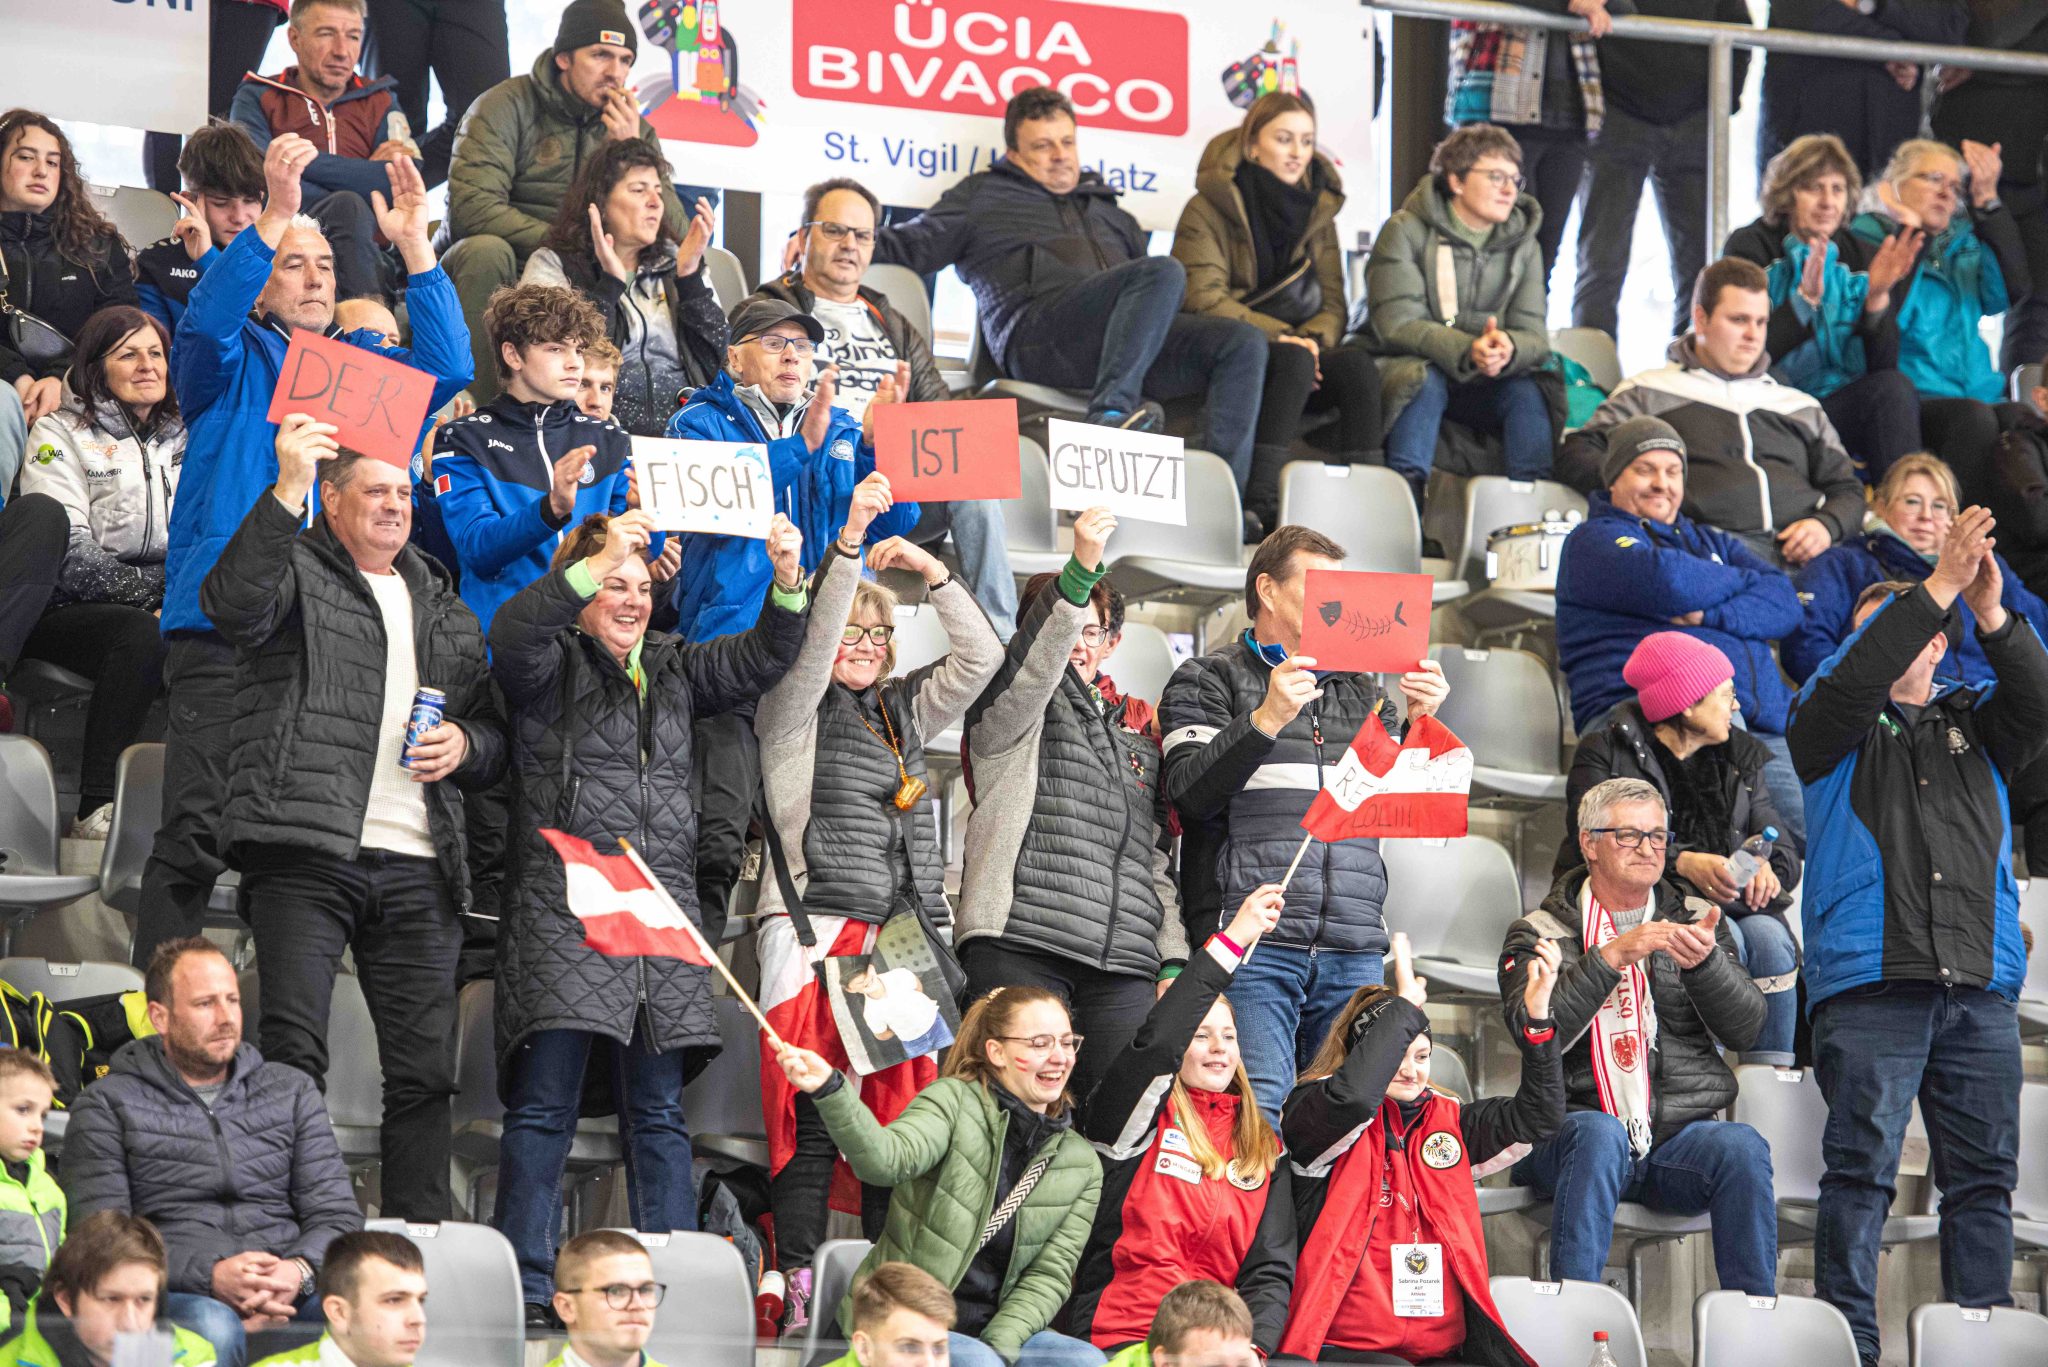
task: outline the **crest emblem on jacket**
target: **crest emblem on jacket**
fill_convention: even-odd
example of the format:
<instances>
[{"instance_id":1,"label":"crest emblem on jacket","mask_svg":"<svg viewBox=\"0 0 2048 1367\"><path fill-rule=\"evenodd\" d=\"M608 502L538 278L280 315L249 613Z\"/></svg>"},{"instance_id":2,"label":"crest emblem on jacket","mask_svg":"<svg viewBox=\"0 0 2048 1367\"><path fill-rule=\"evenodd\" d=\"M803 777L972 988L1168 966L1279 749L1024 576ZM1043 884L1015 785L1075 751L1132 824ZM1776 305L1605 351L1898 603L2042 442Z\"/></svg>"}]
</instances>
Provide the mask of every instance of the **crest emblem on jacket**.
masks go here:
<instances>
[{"instance_id":1,"label":"crest emblem on jacket","mask_svg":"<svg viewBox=\"0 0 2048 1367\"><path fill-rule=\"evenodd\" d=\"M1226 1165L1226 1179L1236 1188L1247 1191L1257 1190L1264 1185L1266 1178L1255 1170L1242 1169L1237 1160L1233 1159Z\"/></svg>"},{"instance_id":2,"label":"crest emblem on jacket","mask_svg":"<svg viewBox=\"0 0 2048 1367\"><path fill-rule=\"evenodd\" d=\"M1424 1141L1421 1151L1424 1163L1432 1169L1441 1170L1450 1168L1457 1164L1462 1156L1462 1147L1457 1137L1447 1131L1439 1131L1432 1134ZM1410 1254L1411 1270L1419 1273L1426 1270L1426 1263L1421 1267L1413 1266L1414 1254Z\"/></svg>"},{"instance_id":3,"label":"crest emblem on jacket","mask_svg":"<svg viewBox=\"0 0 2048 1367\"><path fill-rule=\"evenodd\" d=\"M1969 747L1966 739L1958 727L1950 726L1947 731L1947 745L1949 752L1953 755L1959 755L1965 753Z\"/></svg>"}]
</instances>

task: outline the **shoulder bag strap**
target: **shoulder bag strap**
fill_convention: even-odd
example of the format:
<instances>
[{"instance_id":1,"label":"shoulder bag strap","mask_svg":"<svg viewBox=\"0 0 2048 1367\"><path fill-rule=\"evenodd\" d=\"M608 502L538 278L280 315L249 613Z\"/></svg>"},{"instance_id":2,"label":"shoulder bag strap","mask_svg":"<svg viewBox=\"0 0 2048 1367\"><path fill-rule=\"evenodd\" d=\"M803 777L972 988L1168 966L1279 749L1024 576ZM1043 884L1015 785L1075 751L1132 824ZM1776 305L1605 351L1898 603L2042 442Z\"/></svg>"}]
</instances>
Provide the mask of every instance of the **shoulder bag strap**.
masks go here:
<instances>
[{"instance_id":1,"label":"shoulder bag strap","mask_svg":"<svg viewBox=\"0 0 2048 1367\"><path fill-rule=\"evenodd\" d=\"M977 1254L989 1244L1014 1217L1051 1164L1058 1146L1056 1142L1026 1169L1016 1185L991 1215L981 1234L977 1249Z\"/></svg>"}]
</instances>

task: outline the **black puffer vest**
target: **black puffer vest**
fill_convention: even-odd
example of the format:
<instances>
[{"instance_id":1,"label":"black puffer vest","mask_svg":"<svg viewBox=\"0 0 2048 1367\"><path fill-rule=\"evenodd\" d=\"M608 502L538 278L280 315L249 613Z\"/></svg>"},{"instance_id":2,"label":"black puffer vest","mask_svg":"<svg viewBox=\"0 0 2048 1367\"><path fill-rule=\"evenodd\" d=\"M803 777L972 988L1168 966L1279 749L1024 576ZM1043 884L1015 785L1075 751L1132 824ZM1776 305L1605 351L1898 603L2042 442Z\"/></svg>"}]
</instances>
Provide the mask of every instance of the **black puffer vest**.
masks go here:
<instances>
[{"instance_id":1,"label":"black puffer vest","mask_svg":"<svg viewBox=\"0 0 2048 1367\"><path fill-rule=\"evenodd\" d=\"M803 897L806 912L878 923L888 918L905 889L919 896L934 925L950 923L930 804L922 801L906 813L893 802L903 780L884 740L890 732L875 701L880 696L902 750L903 771L928 782L923 745L910 725L912 699L904 680L892 680L858 695L837 684L828 687L820 707L814 781L804 847L808 878Z\"/></svg>"}]
</instances>

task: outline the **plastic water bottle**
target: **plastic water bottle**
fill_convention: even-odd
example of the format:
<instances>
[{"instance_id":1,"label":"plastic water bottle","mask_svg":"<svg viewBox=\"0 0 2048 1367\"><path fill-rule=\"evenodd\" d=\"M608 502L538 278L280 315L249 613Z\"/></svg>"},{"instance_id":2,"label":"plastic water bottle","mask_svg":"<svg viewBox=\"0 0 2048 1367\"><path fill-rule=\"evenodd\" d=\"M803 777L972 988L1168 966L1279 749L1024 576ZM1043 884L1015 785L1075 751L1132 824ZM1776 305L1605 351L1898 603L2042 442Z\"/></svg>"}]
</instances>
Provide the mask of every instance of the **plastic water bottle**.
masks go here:
<instances>
[{"instance_id":1,"label":"plastic water bottle","mask_svg":"<svg viewBox=\"0 0 2048 1367\"><path fill-rule=\"evenodd\" d=\"M773 1344L780 1332L780 1322L784 1314L786 1289L784 1273L771 1269L763 1273L755 1297L757 1344Z\"/></svg>"},{"instance_id":2,"label":"plastic water bottle","mask_svg":"<svg viewBox=\"0 0 2048 1367\"><path fill-rule=\"evenodd\" d=\"M1735 884L1738 889L1744 889L1769 859L1779 834L1776 828L1767 826L1760 834L1750 837L1729 860Z\"/></svg>"},{"instance_id":3,"label":"plastic water bottle","mask_svg":"<svg viewBox=\"0 0 2048 1367\"><path fill-rule=\"evenodd\" d=\"M1594 1351L1588 1367L1617 1367L1609 1348L1609 1335L1603 1331L1596 1331L1593 1336L1594 1340Z\"/></svg>"}]
</instances>

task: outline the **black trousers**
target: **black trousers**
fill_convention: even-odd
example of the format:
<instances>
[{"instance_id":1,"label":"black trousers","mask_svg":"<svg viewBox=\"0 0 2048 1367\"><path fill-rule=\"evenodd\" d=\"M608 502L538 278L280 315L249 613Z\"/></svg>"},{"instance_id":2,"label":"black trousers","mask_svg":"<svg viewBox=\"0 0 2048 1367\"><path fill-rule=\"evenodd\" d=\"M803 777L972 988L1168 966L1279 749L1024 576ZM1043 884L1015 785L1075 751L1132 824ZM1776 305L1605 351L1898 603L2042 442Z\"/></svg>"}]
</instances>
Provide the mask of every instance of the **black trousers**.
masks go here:
<instances>
[{"instance_id":1,"label":"black trousers","mask_svg":"<svg viewBox=\"0 0 2048 1367\"><path fill-rule=\"evenodd\" d=\"M1896 370L1871 371L1823 398L1822 405L1850 456L1863 464L1866 482L1879 483L1892 463L1902 456L1923 449L1921 398L1903 373Z\"/></svg>"},{"instance_id":2,"label":"black trousers","mask_svg":"<svg viewBox=\"0 0 2048 1367\"><path fill-rule=\"evenodd\" d=\"M1527 191L1538 200L1543 218L1537 233L1545 270L1546 285L1559 250L1565 227L1580 186L1589 151L1589 142L1583 129L1559 130L1530 125L1515 125L1508 129L1522 149L1523 169Z\"/></svg>"},{"instance_id":3,"label":"black trousers","mask_svg":"<svg viewBox=\"0 0 2048 1367\"><path fill-rule=\"evenodd\" d=\"M1098 1080L1137 1033L1158 997L1155 983L1145 977L1112 973L1082 962L1009 944L995 936L980 936L964 944L958 953L968 977L970 996L978 997L999 986L1038 986L1059 994L1068 1004L1075 1032L1086 1037L1068 1086L1077 1104L1084 1107Z\"/></svg>"},{"instance_id":4,"label":"black trousers","mask_svg":"<svg viewBox=\"0 0 2048 1367\"><path fill-rule=\"evenodd\" d=\"M77 815L84 816L113 801L119 755L139 738L150 710L163 687L163 669L168 649L155 614L126 604L80 602L47 609L23 648L22 658L43 660L93 679L94 687L87 715Z\"/></svg>"},{"instance_id":5,"label":"black trousers","mask_svg":"<svg viewBox=\"0 0 2048 1367\"><path fill-rule=\"evenodd\" d=\"M363 63L366 71L396 78L396 97L420 147L422 175L430 188L446 180L456 130L471 105L481 94L510 77L506 0L368 0L368 31ZM430 131L427 127L430 69L443 94L445 121Z\"/></svg>"},{"instance_id":6,"label":"black trousers","mask_svg":"<svg viewBox=\"0 0 2048 1367\"><path fill-rule=\"evenodd\" d=\"M383 1213L410 1221L429 1222L450 1219L450 1100L455 1090L456 973L462 937L452 897L435 860L367 848L353 861L297 846L256 846L244 859L244 900L262 973L259 1047L266 1059L300 1068L325 1089L329 1013L334 984L344 949L353 948L359 978L375 1027L384 1079L381 1142Z\"/></svg>"},{"instance_id":7,"label":"black trousers","mask_svg":"<svg viewBox=\"0 0 2048 1367\"><path fill-rule=\"evenodd\" d=\"M1269 347L1260 413L1255 440L1258 445L1287 446L1300 437L1304 413L1338 412L1333 438L1326 430L1317 434L1318 444L1335 453L1349 455L1373 451L1381 446L1380 379L1372 357L1359 347L1341 346L1320 351L1321 383L1316 382L1317 358L1304 346L1274 341Z\"/></svg>"},{"instance_id":8,"label":"black trousers","mask_svg":"<svg viewBox=\"0 0 2048 1367\"><path fill-rule=\"evenodd\" d=\"M810 1095L798 1094L795 1104L795 1148L788 1162L771 1180L770 1200L774 1214L777 1267L786 1273L811 1266L817 1249L824 1240L829 1214L829 1193L838 1150ZM879 1239L891 1196L891 1188L862 1184L862 1235L871 1241ZM812 1307L813 1318L836 1314L833 1307Z\"/></svg>"},{"instance_id":9,"label":"black trousers","mask_svg":"<svg viewBox=\"0 0 2048 1367\"><path fill-rule=\"evenodd\" d=\"M699 717L694 724L694 771L698 819L696 881L702 926L708 941L715 947L723 934L730 895L744 863L747 832L761 787L760 759L750 709Z\"/></svg>"},{"instance_id":10,"label":"black trousers","mask_svg":"<svg viewBox=\"0 0 2048 1367\"><path fill-rule=\"evenodd\" d=\"M1926 448L1943 458L1954 470L1966 505L1987 503L1993 477L1992 467L1999 430L1997 414L1991 406L1971 399L1924 397L1920 400L1922 435Z\"/></svg>"},{"instance_id":11,"label":"black trousers","mask_svg":"<svg viewBox=\"0 0 2048 1367\"><path fill-rule=\"evenodd\" d=\"M68 514L55 499L43 494L25 494L7 499L0 507L0 683L5 681L37 627L53 593L69 536Z\"/></svg>"},{"instance_id":12,"label":"black trousers","mask_svg":"<svg viewBox=\"0 0 2048 1367\"><path fill-rule=\"evenodd\" d=\"M226 785L230 746L229 733L236 709L234 651L217 633L184 631L171 638L163 673L170 692L162 814L151 858L143 874L133 954L136 966L144 968L159 943L200 933L214 882L225 869L218 843L218 830Z\"/></svg>"}]
</instances>

